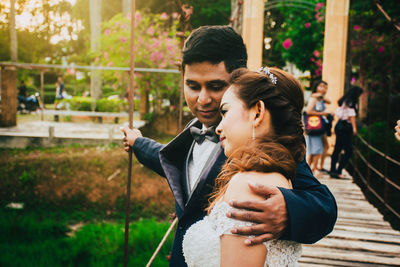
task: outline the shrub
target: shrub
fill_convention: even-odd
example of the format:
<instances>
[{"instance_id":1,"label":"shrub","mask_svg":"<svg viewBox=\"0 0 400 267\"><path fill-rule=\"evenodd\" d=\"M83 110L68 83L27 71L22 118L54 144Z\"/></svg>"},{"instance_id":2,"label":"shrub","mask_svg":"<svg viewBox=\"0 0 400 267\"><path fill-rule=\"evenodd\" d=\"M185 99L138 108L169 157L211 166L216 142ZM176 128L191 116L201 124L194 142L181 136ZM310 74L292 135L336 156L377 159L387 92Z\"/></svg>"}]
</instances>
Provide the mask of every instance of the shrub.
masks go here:
<instances>
[{"instance_id":1,"label":"shrub","mask_svg":"<svg viewBox=\"0 0 400 267\"><path fill-rule=\"evenodd\" d=\"M91 111L93 106L95 102L95 100L89 97L82 97L76 96L69 99L64 99L60 102L67 104L69 104L69 106L71 110L84 111Z\"/></svg>"},{"instance_id":2,"label":"shrub","mask_svg":"<svg viewBox=\"0 0 400 267\"><path fill-rule=\"evenodd\" d=\"M101 98L103 99L99 99L96 103L96 110L102 112L120 112L124 110L125 110L125 103L123 100L119 99L113 99Z\"/></svg>"}]
</instances>

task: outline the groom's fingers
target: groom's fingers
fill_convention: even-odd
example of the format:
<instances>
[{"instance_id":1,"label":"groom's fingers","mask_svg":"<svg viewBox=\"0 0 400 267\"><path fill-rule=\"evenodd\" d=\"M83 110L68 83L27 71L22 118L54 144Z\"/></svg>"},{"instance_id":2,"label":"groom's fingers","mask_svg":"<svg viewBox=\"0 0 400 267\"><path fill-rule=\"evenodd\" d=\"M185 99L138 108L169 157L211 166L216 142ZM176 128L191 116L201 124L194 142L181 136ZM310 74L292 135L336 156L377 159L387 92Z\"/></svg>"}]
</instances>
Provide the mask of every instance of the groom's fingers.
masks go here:
<instances>
[{"instance_id":1,"label":"groom's fingers","mask_svg":"<svg viewBox=\"0 0 400 267\"><path fill-rule=\"evenodd\" d=\"M256 239L248 239L252 242L264 242L269 236L280 237L284 232L288 223L288 217L285 199L284 198L282 192L276 187L265 186L256 184L249 184L250 188L256 193L263 196L267 200L259 201L232 201L231 206L242 210L232 210L226 216L239 220L252 222L261 225L259 226L245 227L234 229L238 234L245 235L257 235Z\"/></svg>"},{"instance_id":2,"label":"groom's fingers","mask_svg":"<svg viewBox=\"0 0 400 267\"><path fill-rule=\"evenodd\" d=\"M262 185L257 183L249 182L249 186L252 191L257 194L266 198L271 197L269 196L275 195L280 193L280 191L276 186L272 186Z\"/></svg>"},{"instance_id":3,"label":"groom's fingers","mask_svg":"<svg viewBox=\"0 0 400 267\"><path fill-rule=\"evenodd\" d=\"M228 203L233 207L238 209L257 210L262 210L264 206L264 201L257 200L251 201L244 201L232 200Z\"/></svg>"},{"instance_id":4,"label":"groom's fingers","mask_svg":"<svg viewBox=\"0 0 400 267\"><path fill-rule=\"evenodd\" d=\"M257 223L261 223L263 222L263 218L259 215L261 214L262 216L262 213L256 211L240 210L231 210L233 211L229 211L226 215L227 217L243 221L245 221Z\"/></svg>"},{"instance_id":5,"label":"groom's fingers","mask_svg":"<svg viewBox=\"0 0 400 267\"><path fill-rule=\"evenodd\" d=\"M269 240L273 239L277 239L280 237L274 236L274 235L270 233L266 233L266 234L261 235L251 238L246 239L244 242L247 245L255 245L260 244Z\"/></svg>"},{"instance_id":6,"label":"groom's fingers","mask_svg":"<svg viewBox=\"0 0 400 267\"><path fill-rule=\"evenodd\" d=\"M243 227L233 228L231 229L231 233L235 234L244 235L256 235L265 234L266 230L266 225L264 224L255 224L255 225Z\"/></svg>"}]
</instances>

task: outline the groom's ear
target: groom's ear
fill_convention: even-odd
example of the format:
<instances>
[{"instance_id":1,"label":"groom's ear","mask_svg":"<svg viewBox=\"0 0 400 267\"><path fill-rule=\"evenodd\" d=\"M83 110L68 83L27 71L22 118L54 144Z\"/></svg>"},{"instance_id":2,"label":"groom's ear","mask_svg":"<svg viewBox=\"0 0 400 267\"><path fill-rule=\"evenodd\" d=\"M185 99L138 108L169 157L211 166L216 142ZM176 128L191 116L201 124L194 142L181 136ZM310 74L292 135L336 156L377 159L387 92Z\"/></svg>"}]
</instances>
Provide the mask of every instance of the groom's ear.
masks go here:
<instances>
[{"instance_id":1,"label":"groom's ear","mask_svg":"<svg viewBox=\"0 0 400 267\"><path fill-rule=\"evenodd\" d=\"M256 103L255 108L255 112L254 124L256 128L263 120L265 115L265 113L266 111L264 102L260 100Z\"/></svg>"}]
</instances>

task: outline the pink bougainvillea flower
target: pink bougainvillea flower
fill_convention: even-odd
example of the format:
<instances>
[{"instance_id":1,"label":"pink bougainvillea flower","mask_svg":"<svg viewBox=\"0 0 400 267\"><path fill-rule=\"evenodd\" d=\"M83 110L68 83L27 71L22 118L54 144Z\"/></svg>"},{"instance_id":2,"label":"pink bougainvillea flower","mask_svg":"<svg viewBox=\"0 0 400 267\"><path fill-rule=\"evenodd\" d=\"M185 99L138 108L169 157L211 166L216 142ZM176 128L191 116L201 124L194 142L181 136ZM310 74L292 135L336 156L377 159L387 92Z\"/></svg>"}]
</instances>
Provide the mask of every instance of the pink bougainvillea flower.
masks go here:
<instances>
[{"instance_id":1,"label":"pink bougainvillea flower","mask_svg":"<svg viewBox=\"0 0 400 267\"><path fill-rule=\"evenodd\" d=\"M318 3L315 5L315 9L318 10L324 7L325 4L323 2L319 2L321 3Z\"/></svg>"},{"instance_id":2,"label":"pink bougainvillea flower","mask_svg":"<svg viewBox=\"0 0 400 267\"><path fill-rule=\"evenodd\" d=\"M319 58L316 62L315 60L315 63L317 66L321 66L322 64L322 62Z\"/></svg>"},{"instance_id":3,"label":"pink bougainvillea flower","mask_svg":"<svg viewBox=\"0 0 400 267\"><path fill-rule=\"evenodd\" d=\"M138 24L140 22L142 18L141 13L137 11L135 15L135 19Z\"/></svg>"},{"instance_id":4,"label":"pink bougainvillea flower","mask_svg":"<svg viewBox=\"0 0 400 267\"><path fill-rule=\"evenodd\" d=\"M380 54L381 53L384 51L384 48L385 50L384 46L380 46L378 50Z\"/></svg>"},{"instance_id":5,"label":"pink bougainvillea flower","mask_svg":"<svg viewBox=\"0 0 400 267\"><path fill-rule=\"evenodd\" d=\"M138 42L139 44L143 44L144 43L144 39L142 37L138 37Z\"/></svg>"},{"instance_id":6,"label":"pink bougainvillea flower","mask_svg":"<svg viewBox=\"0 0 400 267\"><path fill-rule=\"evenodd\" d=\"M155 33L154 28L153 27L149 27L146 32L147 34L152 35Z\"/></svg>"},{"instance_id":7,"label":"pink bougainvillea flower","mask_svg":"<svg viewBox=\"0 0 400 267\"><path fill-rule=\"evenodd\" d=\"M107 67L111 67L113 64L113 62L111 61L107 63Z\"/></svg>"},{"instance_id":8,"label":"pink bougainvillea flower","mask_svg":"<svg viewBox=\"0 0 400 267\"><path fill-rule=\"evenodd\" d=\"M163 55L161 52L156 52L158 51L154 52L151 54L151 60L152 62L156 62L161 60Z\"/></svg>"},{"instance_id":9,"label":"pink bougainvillea flower","mask_svg":"<svg viewBox=\"0 0 400 267\"><path fill-rule=\"evenodd\" d=\"M356 25L353 27L354 31L358 31L361 30L361 26L360 25Z\"/></svg>"},{"instance_id":10,"label":"pink bougainvillea flower","mask_svg":"<svg viewBox=\"0 0 400 267\"><path fill-rule=\"evenodd\" d=\"M308 22L306 23L305 24L305 28L308 28L312 25L310 24L312 23Z\"/></svg>"},{"instance_id":11,"label":"pink bougainvillea flower","mask_svg":"<svg viewBox=\"0 0 400 267\"><path fill-rule=\"evenodd\" d=\"M290 38L287 38L282 44L285 49L289 49L293 44Z\"/></svg>"},{"instance_id":12,"label":"pink bougainvillea flower","mask_svg":"<svg viewBox=\"0 0 400 267\"><path fill-rule=\"evenodd\" d=\"M352 77L351 82L351 84L354 84L356 82L356 78L354 77Z\"/></svg>"},{"instance_id":13,"label":"pink bougainvillea flower","mask_svg":"<svg viewBox=\"0 0 400 267\"><path fill-rule=\"evenodd\" d=\"M104 55L104 58L108 60L109 59L109 55L108 52L104 52L103 57Z\"/></svg>"},{"instance_id":14,"label":"pink bougainvillea flower","mask_svg":"<svg viewBox=\"0 0 400 267\"><path fill-rule=\"evenodd\" d=\"M320 52L317 50L316 49L313 53L313 54L317 59L320 55Z\"/></svg>"},{"instance_id":15,"label":"pink bougainvillea flower","mask_svg":"<svg viewBox=\"0 0 400 267\"><path fill-rule=\"evenodd\" d=\"M104 32L104 34L108 36L111 32L111 30L109 29L105 29Z\"/></svg>"},{"instance_id":16,"label":"pink bougainvillea flower","mask_svg":"<svg viewBox=\"0 0 400 267\"><path fill-rule=\"evenodd\" d=\"M316 20L319 22L323 22L324 21L324 17L322 16L320 12L317 12L315 15Z\"/></svg>"},{"instance_id":17,"label":"pink bougainvillea flower","mask_svg":"<svg viewBox=\"0 0 400 267\"><path fill-rule=\"evenodd\" d=\"M127 38L122 36L118 38L120 39L119 40L124 43L127 42Z\"/></svg>"},{"instance_id":18,"label":"pink bougainvillea flower","mask_svg":"<svg viewBox=\"0 0 400 267\"><path fill-rule=\"evenodd\" d=\"M160 16L161 19L163 20L167 20L168 18L168 14L165 12L163 12Z\"/></svg>"},{"instance_id":19,"label":"pink bougainvillea flower","mask_svg":"<svg viewBox=\"0 0 400 267\"><path fill-rule=\"evenodd\" d=\"M123 25L122 23L120 27L123 29L128 29L129 27L129 25L125 23Z\"/></svg>"},{"instance_id":20,"label":"pink bougainvillea flower","mask_svg":"<svg viewBox=\"0 0 400 267\"><path fill-rule=\"evenodd\" d=\"M312 58L311 56L310 61L315 62L315 60L313 56Z\"/></svg>"}]
</instances>

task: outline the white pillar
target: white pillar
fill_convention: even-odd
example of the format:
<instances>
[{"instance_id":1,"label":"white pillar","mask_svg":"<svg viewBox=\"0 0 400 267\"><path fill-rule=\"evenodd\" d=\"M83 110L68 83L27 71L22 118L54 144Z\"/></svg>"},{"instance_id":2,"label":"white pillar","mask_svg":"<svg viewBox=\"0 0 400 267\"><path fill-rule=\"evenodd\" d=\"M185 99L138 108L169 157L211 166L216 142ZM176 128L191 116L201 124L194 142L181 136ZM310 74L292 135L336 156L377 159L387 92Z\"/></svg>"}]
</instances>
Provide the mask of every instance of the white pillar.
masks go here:
<instances>
[{"instance_id":1,"label":"white pillar","mask_svg":"<svg viewBox=\"0 0 400 267\"><path fill-rule=\"evenodd\" d=\"M325 33L323 57L323 64L322 79L328 83L328 87L327 98L333 102L329 107L329 111L334 111L337 106L337 100L344 94L345 77L346 55L348 24L349 4L350 0L327 0L325 24Z\"/></svg>"},{"instance_id":2,"label":"white pillar","mask_svg":"<svg viewBox=\"0 0 400 267\"><path fill-rule=\"evenodd\" d=\"M249 69L254 71L259 69L262 64L263 38L264 20L264 0L244 0L243 7L243 17L242 36L246 45L248 56L248 62L247 66Z\"/></svg>"}]
</instances>

